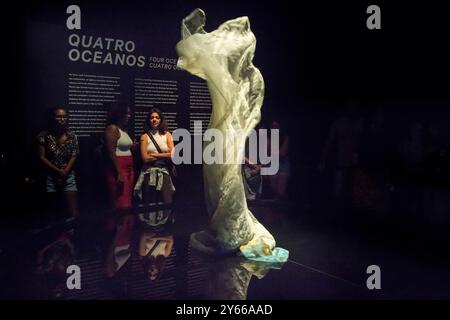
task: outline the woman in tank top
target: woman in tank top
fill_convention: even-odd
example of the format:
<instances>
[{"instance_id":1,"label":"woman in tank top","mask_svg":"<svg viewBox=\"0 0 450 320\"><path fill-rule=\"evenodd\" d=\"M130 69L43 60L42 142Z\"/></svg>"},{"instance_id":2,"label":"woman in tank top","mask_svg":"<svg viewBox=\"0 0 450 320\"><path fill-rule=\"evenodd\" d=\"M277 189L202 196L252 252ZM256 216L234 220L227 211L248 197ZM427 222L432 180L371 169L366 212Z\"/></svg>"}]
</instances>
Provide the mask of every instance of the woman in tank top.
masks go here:
<instances>
[{"instance_id":1,"label":"woman in tank top","mask_svg":"<svg viewBox=\"0 0 450 320\"><path fill-rule=\"evenodd\" d=\"M53 202L55 205L59 202L56 198L63 196L69 213L71 217L78 217L79 212L78 207L78 192L74 169L75 163L79 153L79 146L77 136L68 129L68 114L64 107L57 107L51 110L50 121L48 130L40 132L38 136L39 148L39 157L46 170L46 188L48 193L54 196Z\"/></svg>"},{"instance_id":2,"label":"woman in tank top","mask_svg":"<svg viewBox=\"0 0 450 320\"><path fill-rule=\"evenodd\" d=\"M111 108L108 124L105 130L104 136L105 146L109 161L105 169L105 175L111 209L115 210L118 209L131 208L132 192L134 177L133 162L132 153L133 141L125 130L131 117L131 112L129 107L118 105Z\"/></svg>"},{"instance_id":3,"label":"woman in tank top","mask_svg":"<svg viewBox=\"0 0 450 320\"><path fill-rule=\"evenodd\" d=\"M164 117L159 109L153 108L149 113L144 124L144 132L141 136L140 141L140 152L143 165L135 187L133 192L146 204L150 204L155 203L167 205L169 208L172 203L175 188L172 182L170 171L172 170L171 163L171 153L174 147L172 136L167 130L167 126ZM166 221L171 214L171 209L165 209L163 214L154 212L148 217L150 225L157 225L162 221Z\"/></svg>"}]
</instances>

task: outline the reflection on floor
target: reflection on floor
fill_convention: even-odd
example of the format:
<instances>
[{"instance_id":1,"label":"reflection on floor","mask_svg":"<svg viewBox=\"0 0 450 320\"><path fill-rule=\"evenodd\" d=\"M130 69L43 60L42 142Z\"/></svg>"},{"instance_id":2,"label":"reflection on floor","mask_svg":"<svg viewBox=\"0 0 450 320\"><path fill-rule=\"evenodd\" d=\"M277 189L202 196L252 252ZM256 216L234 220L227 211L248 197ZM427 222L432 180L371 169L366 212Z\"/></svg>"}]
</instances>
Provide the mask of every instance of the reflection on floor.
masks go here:
<instances>
[{"instance_id":1,"label":"reflection on floor","mask_svg":"<svg viewBox=\"0 0 450 320\"><path fill-rule=\"evenodd\" d=\"M203 228L207 221L206 213L198 207L176 209L176 220L164 210L154 212L69 222L47 228L23 238L22 242L3 247L0 278L2 291L1 298L18 299L243 299L362 299L450 298L450 273L444 251L439 247L433 248L416 246L410 234L410 242L388 229L380 230L369 224L355 228L336 223L319 223L315 220L301 219L301 206L270 206L263 203L255 206L251 209L276 237L277 245L290 250L290 260L283 265L270 265L252 262L239 257L214 258L201 256L189 246L189 234ZM370 275L365 272L369 265L378 265L381 270L381 290L369 290L365 283ZM69 276L65 271L68 265L79 265L81 273L81 289L68 290L66 282Z\"/></svg>"}]
</instances>

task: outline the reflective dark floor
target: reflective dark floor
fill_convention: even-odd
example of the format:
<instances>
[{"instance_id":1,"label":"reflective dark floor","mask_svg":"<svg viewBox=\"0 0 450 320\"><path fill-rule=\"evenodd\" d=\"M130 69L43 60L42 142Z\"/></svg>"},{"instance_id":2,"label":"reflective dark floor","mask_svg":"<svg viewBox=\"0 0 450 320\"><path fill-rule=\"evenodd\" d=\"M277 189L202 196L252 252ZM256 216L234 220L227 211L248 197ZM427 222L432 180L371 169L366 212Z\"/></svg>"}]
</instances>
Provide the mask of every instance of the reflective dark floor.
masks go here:
<instances>
[{"instance_id":1,"label":"reflective dark floor","mask_svg":"<svg viewBox=\"0 0 450 320\"><path fill-rule=\"evenodd\" d=\"M377 223L372 219L347 219L325 214L319 218L300 205L261 202L252 204L251 210L274 235L278 245L290 251L290 260L281 266L253 262L239 257L203 257L189 246L189 233L203 229L209 219L200 206L187 206L175 209L176 217L161 211L150 214L134 214L117 217L94 217L80 221L65 221L19 235L13 226L2 226L4 235L10 232L9 240L2 239L1 264L1 299L272 299L450 299L450 271L446 248L448 234L445 230L429 229L425 226L411 226L409 230ZM381 271L381 289L369 290L366 285L367 269L371 265L378 265ZM81 273L81 289L68 290L66 282L69 276L65 271L68 265L78 265Z\"/></svg>"}]
</instances>

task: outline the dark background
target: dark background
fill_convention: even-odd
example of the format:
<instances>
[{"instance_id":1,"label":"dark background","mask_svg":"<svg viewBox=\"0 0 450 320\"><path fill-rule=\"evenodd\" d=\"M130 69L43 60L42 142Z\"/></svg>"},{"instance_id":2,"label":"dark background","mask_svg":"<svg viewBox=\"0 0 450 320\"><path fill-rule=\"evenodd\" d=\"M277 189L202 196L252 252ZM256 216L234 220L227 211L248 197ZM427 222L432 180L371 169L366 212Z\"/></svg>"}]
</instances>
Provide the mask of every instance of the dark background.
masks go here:
<instances>
[{"instance_id":1,"label":"dark background","mask_svg":"<svg viewBox=\"0 0 450 320\"><path fill-rule=\"evenodd\" d=\"M382 30L367 30L365 9L373 2L365 1L344 3L320 1L299 5L286 2L254 1L97 1L93 2L77 1L82 11L82 28L101 31L104 36L120 34L119 39L138 34L145 47L157 46L161 55L176 56L175 45L178 40L181 19L196 7L202 8L207 14L206 31L214 30L225 20L244 15L249 16L252 29L258 41L254 63L262 72L266 85L265 102L262 109L263 121L269 122L273 118L280 118L291 138L290 153L293 169L289 187L289 196L291 200L319 208L329 186L326 178L318 175L317 168L330 127L334 120L344 113L349 102L357 106L360 116L364 117L377 108L384 109L389 125L389 140L393 142L393 165L390 170L400 175L404 168L398 154L410 127L417 121L422 121L425 128L432 122L439 122L444 128L449 115L449 97L448 90L449 58L448 26L442 5L437 3L416 4L409 2L377 3L381 8ZM37 64L38 57L57 55L50 47L38 48L30 45L33 26L42 25L54 32L64 31L68 2L44 1L8 4L2 20L5 36L2 51L3 59L6 63L4 118L1 154L5 202L15 208L11 215L17 221L34 217L44 206L35 141L35 136L42 128L44 111L65 99L65 91L54 72ZM180 186L177 193L180 201L202 201L201 166L181 167ZM90 159L81 157L78 163L81 209L87 211L95 209L100 200L91 192L95 186L90 179ZM440 134L441 139L448 137L448 129ZM408 180L402 179L402 184L411 185ZM180 124L187 123L182 117Z\"/></svg>"}]
</instances>

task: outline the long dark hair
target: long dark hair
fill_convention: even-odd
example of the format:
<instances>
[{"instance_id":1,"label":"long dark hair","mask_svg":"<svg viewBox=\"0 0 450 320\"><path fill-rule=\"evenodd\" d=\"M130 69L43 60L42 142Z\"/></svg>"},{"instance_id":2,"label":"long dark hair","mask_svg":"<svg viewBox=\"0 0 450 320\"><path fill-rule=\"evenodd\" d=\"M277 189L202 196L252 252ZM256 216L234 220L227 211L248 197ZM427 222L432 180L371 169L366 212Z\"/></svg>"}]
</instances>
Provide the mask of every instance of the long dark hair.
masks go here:
<instances>
[{"instance_id":1,"label":"long dark hair","mask_svg":"<svg viewBox=\"0 0 450 320\"><path fill-rule=\"evenodd\" d=\"M109 105L109 109L107 122L107 126L113 124L117 125L119 121L127 115L129 109L130 111L131 109L127 104L123 103L117 103L117 102Z\"/></svg>"},{"instance_id":2,"label":"long dark hair","mask_svg":"<svg viewBox=\"0 0 450 320\"><path fill-rule=\"evenodd\" d=\"M151 131L150 118L152 113L156 113L158 114L160 118L160 122L158 130L160 134L165 134L167 131L167 124L164 116L161 111L157 108L152 108L149 112L145 120L143 128L144 128L144 133L147 133L149 136Z\"/></svg>"}]
</instances>

